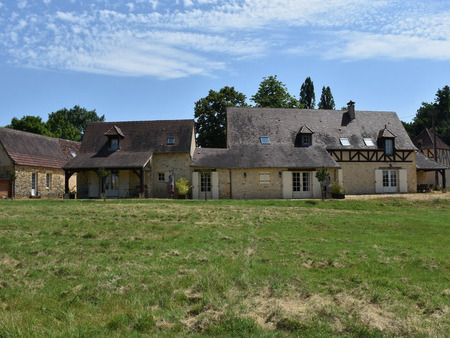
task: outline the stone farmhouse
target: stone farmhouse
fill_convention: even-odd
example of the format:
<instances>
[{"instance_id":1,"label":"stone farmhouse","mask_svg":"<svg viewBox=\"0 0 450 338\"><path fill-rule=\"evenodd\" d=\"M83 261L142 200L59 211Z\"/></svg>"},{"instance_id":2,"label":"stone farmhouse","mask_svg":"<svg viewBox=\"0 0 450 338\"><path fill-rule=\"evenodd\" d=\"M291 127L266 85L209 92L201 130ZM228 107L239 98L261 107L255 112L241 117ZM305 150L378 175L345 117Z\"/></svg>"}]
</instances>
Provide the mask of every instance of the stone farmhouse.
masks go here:
<instances>
[{"instance_id":1,"label":"stone farmhouse","mask_svg":"<svg viewBox=\"0 0 450 338\"><path fill-rule=\"evenodd\" d=\"M67 161L77 155L78 151L80 147L80 143L35 134L6 128L0 128L0 197L7 197L25 198L32 197L50 197L55 198L62 197L65 191L70 191L74 192L76 188L76 176L67 181L67 188L65 185L65 172L63 168Z\"/></svg>"},{"instance_id":2,"label":"stone farmhouse","mask_svg":"<svg viewBox=\"0 0 450 338\"><path fill-rule=\"evenodd\" d=\"M450 173L450 146L436 136L436 157L434 146L435 140L434 135L429 129L424 129L413 141L415 145L423 156L434 161L435 170L421 170L418 174L418 183L430 185L436 184L435 177L437 174L438 181L438 185L445 188L446 186L446 177L449 177Z\"/></svg>"},{"instance_id":3,"label":"stone farmhouse","mask_svg":"<svg viewBox=\"0 0 450 338\"><path fill-rule=\"evenodd\" d=\"M331 181L339 182L349 194L401 193L416 192L417 187L416 162L416 149L396 114L392 112L355 111L354 102L349 102L348 111L325 110L254 108L229 108L227 112L227 149L196 148L192 163L193 198L321 198L321 187L315 176L316 171L323 166L329 169Z\"/></svg>"},{"instance_id":4,"label":"stone farmhouse","mask_svg":"<svg viewBox=\"0 0 450 338\"><path fill-rule=\"evenodd\" d=\"M105 183L104 190L107 198L145 197L168 198L167 187L170 178L190 177L190 164L195 148L194 120L164 120L160 121L102 122L88 124L83 139L79 154L64 166L68 178L77 173L77 198L98 198L102 196L103 188L101 184ZM103 181L97 173L100 168L107 170L110 175Z\"/></svg>"}]
</instances>

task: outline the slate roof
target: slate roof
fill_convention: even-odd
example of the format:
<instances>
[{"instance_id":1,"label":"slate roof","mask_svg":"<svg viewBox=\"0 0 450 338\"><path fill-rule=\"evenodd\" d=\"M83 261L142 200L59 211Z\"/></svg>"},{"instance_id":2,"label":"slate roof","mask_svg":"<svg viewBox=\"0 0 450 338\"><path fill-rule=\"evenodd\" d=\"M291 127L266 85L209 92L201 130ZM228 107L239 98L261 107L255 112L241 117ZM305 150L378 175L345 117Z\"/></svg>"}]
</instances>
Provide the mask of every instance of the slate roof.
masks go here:
<instances>
[{"instance_id":1,"label":"slate roof","mask_svg":"<svg viewBox=\"0 0 450 338\"><path fill-rule=\"evenodd\" d=\"M227 109L227 149L214 149L200 148L196 149L192 163L192 167L245 168L258 168L279 167L298 168L339 167L327 150L349 149L356 150L378 149L377 140L379 136L395 136L395 149L400 150L416 150L397 115L393 112L355 111L356 118L352 120L346 111L338 110L285 109L269 108L231 107ZM312 145L308 147L295 147L298 132L306 130L305 125L312 132ZM260 136L267 136L270 140L270 145L261 145ZM340 142L340 138L347 138L351 146L343 146ZM364 138L372 139L374 146L368 146L364 143Z\"/></svg>"},{"instance_id":2,"label":"slate roof","mask_svg":"<svg viewBox=\"0 0 450 338\"><path fill-rule=\"evenodd\" d=\"M79 155L66 164L64 168L73 170L82 169L94 169L102 167L112 169L124 169L141 168L146 165L153 153L190 153L191 146L194 129L194 120L162 120L158 121L141 121L119 122L97 122L88 124L83 139ZM108 136L121 135L120 146L120 150L116 151L109 150L109 141ZM170 135L175 137L175 143L172 145L167 145L167 139Z\"/></svg>"},{"instance_id":3,"label":"slate roof","mask_svg":"<svg viewBox=\"0 0 450 338\"><path fill-rule=\"evenodd\" d=\"M433 149L434 147L434 134L427 128L425 128L422 132L417 135L414 140L414 144L420 149ZM438 137L436 137L436 147L439 149L445 149L450 150L450 146L448 145Z\"/></svg>"},{"instance_id":4,"label":"slate roof","mask_svg":"<svg viewBox=\"0 0 450 338\"><path fill-rule=\"evenodd\" d=\"M71 153L79 153L80 143L56 138L49 137L31 133L0 127L0 142L13 163L17 165L32 166L50 168L62 169L65 164L73 157Z\"/></svg>"},{"instance_id":5,"label":"slate roof","mask_svg":"<svg viewBox=\"0 0 450 338\"><path fill-rule=\"evenodd\" d=\"M433 171L436 170L444 170L448 168L448 167L442 164L438 163L433 160L432 160L420 152L417 152L416 157L416 166L417 170Z\"/></svg>"}]
</instances>

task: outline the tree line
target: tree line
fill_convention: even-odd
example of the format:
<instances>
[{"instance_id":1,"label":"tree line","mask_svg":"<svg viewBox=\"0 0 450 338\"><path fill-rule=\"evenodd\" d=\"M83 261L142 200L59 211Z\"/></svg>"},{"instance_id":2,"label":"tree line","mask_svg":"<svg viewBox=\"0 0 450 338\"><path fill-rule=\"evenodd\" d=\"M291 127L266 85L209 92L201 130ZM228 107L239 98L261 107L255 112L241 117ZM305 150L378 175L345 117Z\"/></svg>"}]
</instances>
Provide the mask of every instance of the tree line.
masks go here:
<instances>
[{"instance_id":1,"label":"tree line","mask_svg":"<svg viewBox=\"0 0 450 338\"><path fill-rule=\"evenodd\" d=\"M41 117L29 115L24 116L20 119L16 118L12 119L10 124L5 127L9 128L34 133L47 136L76 141L81 141L88 123L93 122L101 122L105 121L105 115L98 116L95 109L89 111L85 108L75 105L73 108L69 109L64 108L49 114L47 122L42 121Z\"/></svg>"},{"instance_id":2,"label":"tree line","mask_svg":"<svg viewBox=\"0 0 450 338\"><path fill-rule=\"evenodd\" d=\"M210 90L208 95L195 102L194 114L197 136L197 146L204 147L222 148L226 147L226 108L230 106L244 107L249 106L246 102L247 98L245 94L237 91L232 87L226 86L218 91ZM298 100L288 92L285 84L278 80L276 75L272 76L264 77L260 84L257 92L250 98L255 103L254 107L281 108L315 109L315 97L314 84L310 77L307 77L301 86ZM335 109L335 102L330 87L323 86L321 95L318 106L319 109Z\"/></svg>"}]
</instances>

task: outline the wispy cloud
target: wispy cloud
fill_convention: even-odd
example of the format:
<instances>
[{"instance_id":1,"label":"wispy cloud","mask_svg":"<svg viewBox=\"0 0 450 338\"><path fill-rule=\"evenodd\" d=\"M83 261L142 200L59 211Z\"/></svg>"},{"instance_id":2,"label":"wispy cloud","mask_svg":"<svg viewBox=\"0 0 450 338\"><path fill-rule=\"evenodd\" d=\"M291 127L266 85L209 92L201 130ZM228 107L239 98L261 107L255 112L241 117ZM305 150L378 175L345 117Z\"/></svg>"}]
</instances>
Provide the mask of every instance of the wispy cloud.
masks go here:
<instances>
[{"instance_id":1,"label":"wispy cloud","mask_svg":"<svg viewBox=\"0 0 450 338\"><path fill-rule=\"evenodd\" d=\"M42 0L41 6L28 4L27 0L19 0L16 5L0 5L0 46L7 61L28 67L59 69L128 76L155 76L163 78L185 77L195 74L210 75L228 68L237 60L285 52L301 55L309 54L328 59L352 60L363 59L408 59L415 58L439 60L450 60L450 11L446 1L431 0L425 4L421 1L381 0L335 0L331 1L315 0L175 0L171 3L154 0L120 0L114 2L99 0L88 5L72 1L65 7L58 6L50 0Z\"/></svg>"}]
</instances>

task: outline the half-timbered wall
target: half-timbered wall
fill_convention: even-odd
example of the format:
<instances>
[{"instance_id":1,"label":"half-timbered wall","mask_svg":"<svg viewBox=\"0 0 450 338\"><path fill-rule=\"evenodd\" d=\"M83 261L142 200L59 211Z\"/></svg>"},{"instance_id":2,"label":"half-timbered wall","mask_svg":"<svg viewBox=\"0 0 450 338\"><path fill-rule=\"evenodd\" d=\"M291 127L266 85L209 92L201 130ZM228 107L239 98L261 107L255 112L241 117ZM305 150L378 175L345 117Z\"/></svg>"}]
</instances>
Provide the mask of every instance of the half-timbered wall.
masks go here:
<instances>
[{"instance_id":1,"label":"half-timbered wall","mask_svg":"<svg viewBox=\"0 0 450 338\"><path fill-rule=\"evenodd\" d=\"M449 182L450 174L450 150L446 149L439 149L438 147L437 151L437 155L435 159L434 153L434 149L425 149L421 150L425 156L441 164L445 165L449 167L446 171L446 177L447 187ZM425 183L428 184L435 184L435 172L427 172L426 174L426 178ZM438 176L438 184L442 186L442 177L439 173Z\"/></svg>"}]
</instances>

